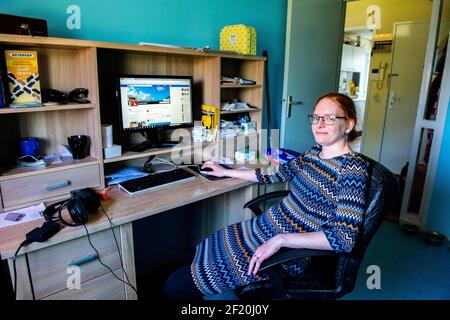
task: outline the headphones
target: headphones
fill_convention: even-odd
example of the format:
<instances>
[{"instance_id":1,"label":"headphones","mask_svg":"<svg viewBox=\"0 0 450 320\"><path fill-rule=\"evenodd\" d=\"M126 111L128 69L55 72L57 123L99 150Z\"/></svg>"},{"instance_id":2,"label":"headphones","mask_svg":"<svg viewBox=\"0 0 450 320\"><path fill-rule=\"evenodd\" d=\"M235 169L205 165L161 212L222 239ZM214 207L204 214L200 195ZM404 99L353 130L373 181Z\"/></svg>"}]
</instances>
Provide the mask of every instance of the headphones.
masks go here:
<instances>
[{"instance_id":1,"label":"headphones","mask_svg":"<svg viewBox=\"0 0 450 320\"><path fill-rule=\"evenodd\" d=\"M49 206L44 210L43 215L46 222L55 222L59 221L67 226L73 227L85 224L88 220L88 213L97 213L100 203L99 197L95 191L89 188L84 188L86 189L72 190L70 198L56 203ZM68 221L63 218L61 212L66 206L72 221ZM59 215L54 216L56 212Z\"/></svg>"}]
</instances>

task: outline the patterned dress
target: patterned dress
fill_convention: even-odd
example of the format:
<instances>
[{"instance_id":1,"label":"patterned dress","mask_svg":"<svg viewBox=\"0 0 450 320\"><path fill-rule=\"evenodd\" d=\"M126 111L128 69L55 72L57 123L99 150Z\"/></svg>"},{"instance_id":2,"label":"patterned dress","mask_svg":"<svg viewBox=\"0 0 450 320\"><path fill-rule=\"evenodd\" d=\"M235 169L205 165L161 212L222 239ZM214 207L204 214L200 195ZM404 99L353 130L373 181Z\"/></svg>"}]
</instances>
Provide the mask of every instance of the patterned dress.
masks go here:
<instances>
[{"instance_id":1,"label":"patterned dress","mask_svg":"<svg viewBox=\"0 0 450 320\"><path fill-rule=\"evenodd\" d=\"M215 232L197 245L195 257L191 265L191 273L197 286L204 295L215 294L266 278L265 274L260 272L256 275L247 275L250 259L259 246L277 234L322 231L335 252L351 252L363 218L368 177L366 162L354 151L332 159L322 159L318 156L322 149L320 145L316 145L297 158L281 166L255 170L259 183L264 184L291 182L289 194L280 202L274 205L261 215L249 220L231 225ZM283 269L289 272L303 273L308 263L307 259L296 263L286 263Z\"/></svg>"}]
</instances>

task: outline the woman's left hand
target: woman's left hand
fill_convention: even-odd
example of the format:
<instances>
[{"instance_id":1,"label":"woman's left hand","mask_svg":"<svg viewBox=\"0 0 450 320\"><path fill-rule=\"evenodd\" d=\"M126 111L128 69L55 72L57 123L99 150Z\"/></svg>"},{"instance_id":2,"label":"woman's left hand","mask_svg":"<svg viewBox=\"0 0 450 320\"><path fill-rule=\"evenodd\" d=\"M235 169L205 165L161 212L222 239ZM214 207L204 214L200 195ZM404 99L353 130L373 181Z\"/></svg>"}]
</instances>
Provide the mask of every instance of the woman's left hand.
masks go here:
<instances>
[{"instance_id":1,"label":"woman's left hand","mask_svg":"<svg viewBox=\"0 0 450 320\"><path fill-rule=\"evenodd\" d=\"M283 234L278 234L267 241L259 247L257 249L253 255L250 261L249 266L248 275L256 275L256 274L260 267L261 263L277 252L282 246L283 240Z\"/></svg>"}]
</instances>

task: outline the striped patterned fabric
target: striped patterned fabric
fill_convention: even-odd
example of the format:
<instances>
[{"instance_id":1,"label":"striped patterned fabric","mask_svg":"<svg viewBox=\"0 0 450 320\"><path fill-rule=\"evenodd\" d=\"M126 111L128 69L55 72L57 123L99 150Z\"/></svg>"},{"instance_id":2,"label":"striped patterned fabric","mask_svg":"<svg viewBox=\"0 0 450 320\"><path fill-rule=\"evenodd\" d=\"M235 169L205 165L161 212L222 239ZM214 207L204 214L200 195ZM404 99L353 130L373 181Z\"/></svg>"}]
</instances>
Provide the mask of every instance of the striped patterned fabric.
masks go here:
<instances>
[{"instance_id":1,"label":"striped patterned fabric","mask_svg":"<svg viewBox=\"0 0 450 320\"><path fill-rule=\"evenodd\" d=\"M288 196L259 216L247 221L231 225L214 233L197 245L196 255L191 265L191 273L198 288L206 295L215 294L267 278L266 274L247 275L249 262L256 249L270 238L280 233L289 233L323 231L331 246L337 252L348 252L352 250L359 228L362 223L365 204L365 195L368 179L366 162L355 151L332 159L320 159L321 145L315 145L299 157L281 166L255 170L260 184L270 184L291 181L291 189ZM294 263L284 264L283 269L291 274L304 272L308 264L308 260L304 259Z\"/></svg>"}]
</instances>

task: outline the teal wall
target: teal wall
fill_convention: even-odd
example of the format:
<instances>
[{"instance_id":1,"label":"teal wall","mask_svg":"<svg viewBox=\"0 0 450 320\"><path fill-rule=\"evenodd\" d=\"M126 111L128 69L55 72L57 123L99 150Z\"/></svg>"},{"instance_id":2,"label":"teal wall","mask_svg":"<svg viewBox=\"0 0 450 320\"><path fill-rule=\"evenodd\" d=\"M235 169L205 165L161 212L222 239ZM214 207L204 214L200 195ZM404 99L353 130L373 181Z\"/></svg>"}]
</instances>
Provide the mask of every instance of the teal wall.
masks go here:
<instances>
[{"instance_id":1,"label":"teal wall","mask_svg":"<svg viewBox=\"0 0 450 320\"><path fill-rule=\"evenodd\" d=\"M445 129L441 146L440 157L437 170L430 208L429 210L427 222L427 228L439 231L450 237L450 150L450 100L448 109Z\"/></svg>"},{"instance_id":2,"label":"teal wall","mask_svg":"<svg viewBox=\"0 0 450 320\"><path fill-rule=\"evenodd\" d=\"M269 78L272 115L271 126L279 129L281 114L281 102L283 74L287 0L132 0L128 1L118 0L38 0L0 0L0 13L40 18L47 20L49 36L129 43L135 44L141 41L164 44L194 47L202 47L207 45L215 49L219 49L219 37L220 31L223 26L240 23L255 26L257 33L257 54L262 55L262 50L268 50L269 56ZM66 11L68 6L74 4L81 8L81 30L69 30L66 26L66 21L69 15ZM264 115L264 128L267 120Z\"/></svg>"}]
</instances>

